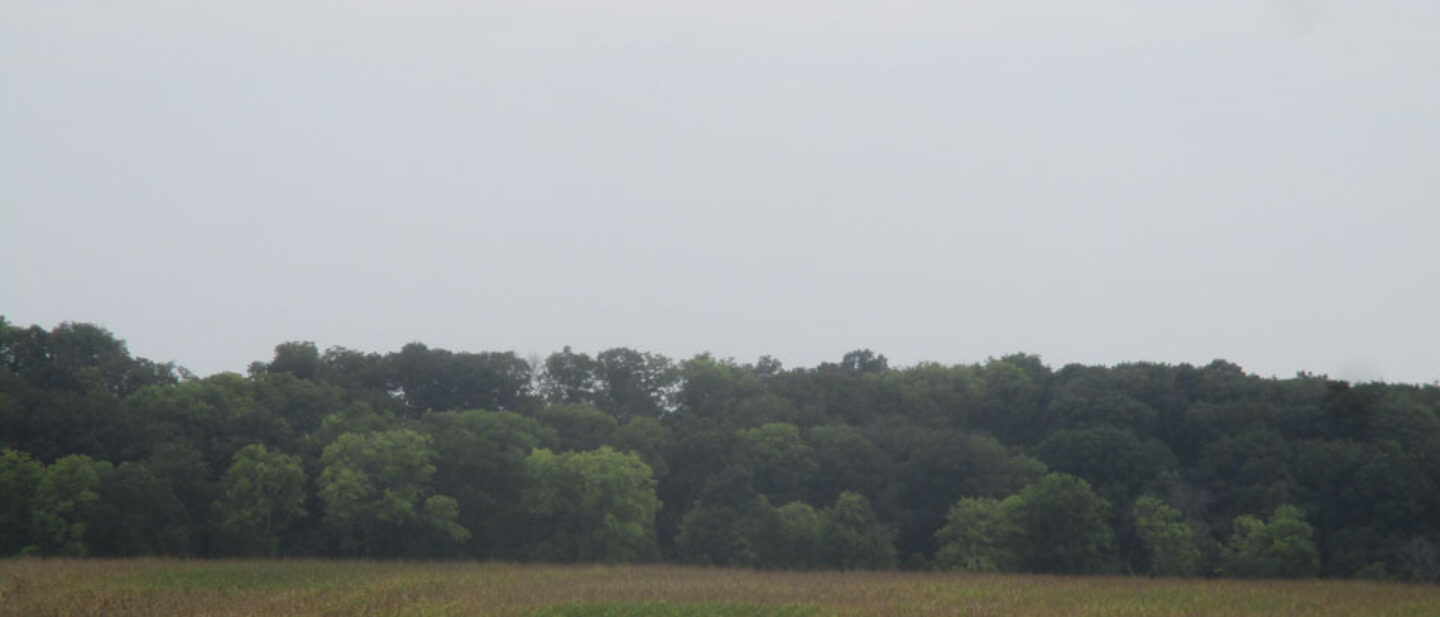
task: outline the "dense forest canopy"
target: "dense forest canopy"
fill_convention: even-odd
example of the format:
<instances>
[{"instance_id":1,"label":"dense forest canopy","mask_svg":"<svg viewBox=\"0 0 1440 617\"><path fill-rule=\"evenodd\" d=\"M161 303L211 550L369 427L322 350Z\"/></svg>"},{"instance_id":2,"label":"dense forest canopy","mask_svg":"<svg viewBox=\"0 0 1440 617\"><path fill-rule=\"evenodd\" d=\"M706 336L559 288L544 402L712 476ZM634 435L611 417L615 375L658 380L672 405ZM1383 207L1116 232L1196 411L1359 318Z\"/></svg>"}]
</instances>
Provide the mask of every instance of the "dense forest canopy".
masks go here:
<instances>
[{"instance_id":1,"label":"dense forest canopy","mask_svg":"<svg viewBox=\"0 0 1440 617\"><path fill-rule=\"evenodd\" d=\"M414 343L386 355L286 341L244 375L224 373L199 379L174 365L131 356L123 342L95 324L19 327L0 319L0 555L314 555L572 561L670 561L772 568L938 568L999 571L1284 577L1326 576L1440 581L1440 389L1433 385L1353 384L1312 375L1267 380L1220 359L1203 367L1147 363L1051 368L1035 356L1018 354L971 365L890 367L884 356L864 349L812 368L786 368L771 357L744 364L702 354L682 361L622 347L591 355L564 348L535 365L509 352L455 352Z\"/></svg>"}]
</instances>

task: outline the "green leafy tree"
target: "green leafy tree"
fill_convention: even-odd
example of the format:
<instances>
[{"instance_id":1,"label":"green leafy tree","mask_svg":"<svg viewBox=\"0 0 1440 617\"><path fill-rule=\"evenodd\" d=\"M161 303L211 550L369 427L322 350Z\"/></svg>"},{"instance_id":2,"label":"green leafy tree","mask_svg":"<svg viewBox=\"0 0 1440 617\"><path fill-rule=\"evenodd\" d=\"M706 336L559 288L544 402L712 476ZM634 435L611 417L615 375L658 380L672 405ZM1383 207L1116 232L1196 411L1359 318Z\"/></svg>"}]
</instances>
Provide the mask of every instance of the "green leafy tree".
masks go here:
<instances>
[{"instance_id":1,"label":"green leafy tree","mask_svg":"<svg viewBox=\"0 0 1440 617\"><path fill-rule=\"evenodd\" d=\"M703 565L728 566L770 565L768 560L761 561L756 552L755 540L748 532L747 526L742 523L748 513L734 507L716 504L701 504L687 510L679 524L674 542L676 557L684 562Z\"/></svg>"},{"instance_id":2,"label":"green leafy tree","mask_svg":"<svg viewBox=\"0 0 1440 617\"><path fill-rule=\"evenodd\" d=\"M1136 532L1144 552L1148 558L1148 573L1159 576L1191 576L1197 573L1201 555L1196 539L1195 530L1183 521L1179 512L1156 497L1144 496L1135 501L1132 512Z\"/></svg>"},{"instance_id":3,"label":"green leafy tree","mask_svg":"<svg viewBox=\"0 0 1440 617\"><path fill-rule=\"evenodd\" d=\"M1098 573L1113 570L1116 564L1116 549L1114 533L1110 525L1111 505L1083 480L1066 474L1051 473L1017 493L1013 504L1006 507L1014 525L1018 528L1016 547L1021 568L1028 571L1069 574Z\"/></svg>"},{"instance_id":4,"label":"green leafy tree","mask_svg":"<svg viewBox=\"0 0 1440 617\"><path fill-rule=\"evenodd\" d=\"M540 378L540 391L551 403L578 404L595 404L599 398L596 372L599 366L597 362L587 354L573 352L569 346L565 346L561 352L553 353L544 361L543 372Z\"/></svg>"},{"instance_id":5,"label":"green leafy tree","mask_svg":"<svg viewBox=\"0 0 1440 617\"><path fill-rule=\"evenodd\" d=\"M739 431L740 462L752 476L755 489L774 503L785 503L801 500L807 495L809 486L818 469L813 450L802 440L799 429L795 425L782 423L769 423L757 428Z\"/></svg>"},{"instance_id":6,"label":"green leafy tree","mask_svg":"<svg viewBox=\"0 0 1440 617\"><path fill-rule=\"evenodd\" d=\"M755 545L756 565L761 567L791 569L812 569L824 566L827 557L826 530L828 522L825 511L819 511L804 502L792 502L767 513Z\"/></svg>"},{"instance_id":7,"label":"green leafy tree","mask_svg":"<svg viewBox=\"0 0 1440 617\"><path fill-rule=\"evenodd\" d=\"M843 491L850 490L865 495L880 512L892 511L895 497L894 465L882 450L868 441L858 429L843 425L817 426L808 431L807 441L813 451L817 470L807 484L811 503L832 503Z\"/></svg>"},{"instance_id":8,"label":"green leafy tree","mask_svg":"<svg viewBox=\"0 0 1440 617\"><path fill-rule=\"evenodd\" d=\"M942 568L976 572L996 572L1013 570L1018 562L1012 548L1019 530L1014 527L1011 513L1006 509L1015 507L1017 500L1013 497L1007 503L995 498L962 498L950 508L945 525L936 534L942 544L936 557L937 565Z\"/></svg>"},{"instance_id":9,"label":"green leafy tree","mask_svg":"<svg viewBox=\"0 0 1440 617\"><path fill-rule=\"evenodd\" d=\"M369 555L401 555L437 543L459 543L468 538L469 532L455 522L458 509L453 498L433 494L432 481L435 471L429 437L411 430L402 429L368 434L345 433L324 449L321 458L323 469L318 480L318 495L325 507L324 522L348 553Z\"/></svg>"},{"instance_id":10,"label":"green leafy tree","mask_svg":"<svg viewBox=\"0 0 1440 617\"><path fill-rule=\"evenodd\" d=\"M1015 455L993 437L907 425L895 438L893 458L904 461L898 468L899 506L906 514L901 523L901 546L907 555L933 555L938 549L935 531L943 526L947 509L962 497L1003 497L1014 493L1044 475L1046 469L1043 463L1029 457Z\"/></svg>"},{"instance_id":11,"label":"green leafy tree","mask_svg":"<svg viewBox=\"0 0 1440 617\"><path fill-rule=\"evenodd\" d=\"M613 348L598 353L595 362L595 374L597 381L597 404L623 423L634 417L660 417L668 408L678 376L671 360L661 355L640 352L627 348Z\"/></svg>"},{"instance_id":12,"label":"green leafy tree","mask_svg":"<svg viewBox=\"0 0 1440 617\"><path fill-rule=\"evenodd\" d=\"M252 444L236 453L223 479L223 497L215 503L214 510L219 518L221 527L236 553L274 555L279 552L281 536L296 519L305 516L305 474L299 457L271 451L261 444Z\"/></svg>"},{"instance_id":13,"label":"green leafy tree","mask_svg":"<svg viewBox=\"0 0 1440 617\"><path fill-rule=\"evenodd\" d=\"M190 522L189 537L190 543L184 554L214 555L220 547L214 542L215 532L211 507L221 493L218 483L210 480L208 468L204 456L193 444L181 441L161 446L144 461L146 469L168 488L184 509L186 520Z\"/></svg>"},{"instance_id":14,"label":"green leafy tree","mask_svg":"<svg viewBox=\"0 0 1440 617\"><path fill-rule=\"evenodd\" d=\"M894 567L896 563L896 552L890 533L878 520L866 499L857 493L847 491L841 494L833 506L825 511L826 523L824 537L827 555L826 565L847 569L882 569Z\"/></svg>"},{"instance_id":15,"label":"green leafy tree","mask_svg":"<svg viewBox=\"0 0 1440 617\"><path fill-rule=\"evenodd\" d=\"M1125 504L1144 491L1159 489L1160 479L1176 472L1178 464L1174 455L1165 445L1157 440L1142 441L1129 431L1107 426L1098 426L1093 428L1060 430L1052 433L1036 446L1037 455L1053 471L1075 475L1083 479L1114 504Z\"/></svg>"},{"instance_id":16,"label":"green leafy tree","mask_svg":"<svg viewBox=\"0 0 1440 617\"><path fill-rule=\"evenodd\" d=\"M319 374L321 365L321 357L318 349L314 342L308 341L297 342L293 341L279 344L275 347L273 360L264 369L272 373L289 373L300 379L313 379Z\"/></svg>"},{"instance_id":17,"label":"green leafy tree","mask_svg":"<svg viewBox=\"0 0 1440 617\"><path fill-rule=\"evenodd\" d=\"M1315 544L1313 529L1306 521L1303 510L1291 505L1280 505L1265 522L1249 514L1235 518L1232 535L1225 547L1225 573L1233 576L1263 578L1293 578L1315 576L1319 566L1319 552Z\"/></svg>"},{"instance_id":18,"label":"green leafy tree","mask_svg":"<svg viewBox=\"0 0 1440 617\"><path fill-rule=\"evenodd\" d=\"M518 558L524 537L519 531L528 524L528 516L521 502L529 481L526 460L532 450L539 447L552 448L559 442L556 432L533 419L515 413L470 410L458 412L438 412L427 414L418 424L430 438L436 454L435 488L438 493L454 497L458 501L459 515L458 522L473 534L464 548L470 555L483 558Z\"/></svg>"},{"instance_id":19,"label":"green leafy tree","mask_svg":"<svg viewBox=\"0 0 1440 617\"><path fill-rule=\"evenodd\" d=\"M88 537L95 524L96 507L100 499L99 489L114 471L110 463L96 460L84 455L71 455L58 460L47 468L37 488L32 508L33 541L32 550L39 553L83 556L89 552Z\"/></svg>"},{"instance_id":20,"label":"green leafy tree","mask_svg":"<svg viewBox=\"0 0 1440 617\"><path fill-rule=\"evenodd\" d=\"M126 556L161 554L180 555L188 553L191 545L191 521L184 505L177 497L169 484L156 476L146 463L126 462L118 465L98 489L99 498L92 528L87 531L87 542L95 555Z\"/></svg>"},{"instance_id":21,"label":"green leafy tree","mask_svg":"<svg viewBox=\"0 0 1440 617\"><path fill-rule=\"evenodd\" d=\"M559 436L561 451L582 450L593 450L605 445L612 445L614 434L620 428L615 418L596 407L586 404L560 404L541 409L536 415L538 420L555 431Z\"/></svg>"},{"instance_id":22,"label":"green leafy tree","mask_svg":"<svg viewBox=\"0 0 1440 617\"><path fill-rule=\"evenodd\" d=\"M632 418L616 432L614 439L616 448L622 451L633 452L649 465L658 480L662 482L669 472L669 467L665 455L665 449L673 438L670 431L657 419L643 416L637 416Z\"/></svg>"},{"instance_id":23,"label":"green leafy tree","mask_svg":"<svg viewBox=\"0 0 1440 617\"><path fill-rule=\"evenodd\" d=\"M556 454L543 448L531 453L526 462L529 481L523 500L532 520L532 542L528 551L531 557L544 560L618 562L648 560L659 557L653 521L660 507L652 471L638 456L603 447L596 450Z\"/></svg>"},{"instance_id":24,"label":"green leafy tree","mask_svg":"<svg viewBox=\"0 0 1440 617\"><path fill-rule=\"evenodd\" d=\"M0 450L0 557L18 553L28 542L31 529L31 507L39 485L45 474L44 465L32 458L29 453L8 449Z\"/></svg>"}]
</instances>

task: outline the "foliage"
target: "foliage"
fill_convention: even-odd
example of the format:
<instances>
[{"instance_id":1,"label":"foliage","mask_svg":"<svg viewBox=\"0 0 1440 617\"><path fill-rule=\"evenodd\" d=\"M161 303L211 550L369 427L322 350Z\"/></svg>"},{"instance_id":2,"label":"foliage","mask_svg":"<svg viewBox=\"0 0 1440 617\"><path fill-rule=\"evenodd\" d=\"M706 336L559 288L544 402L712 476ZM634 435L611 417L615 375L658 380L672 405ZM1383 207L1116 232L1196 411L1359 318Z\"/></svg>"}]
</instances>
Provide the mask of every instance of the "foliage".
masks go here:
<instances>
[{"instance_id":1,"label":"foliage","mask_svg":"<svg viewBox=\"0 0 1440 617\"><path fill-rule=\"evenodd\" d=\"M458 508L451 497L433 495L431 482L435 471L428 437L407 428L379 433L346 433L325 448L321 458L323 468L318 481L318 496L324 503L326 524L344 551L363 554L398 555L418 544L416 534L457 542L465 540L470 533L457 524Z\"/></svg>"},{"instance_id":2,"label":"foliage","mask_svg":"<svg viewBox=\"0 0 1440 617\"><path fill-rule=\"evenodd\" d=\"M223 497L214 504L221 528L230 538L236 553L274 555L279 552L280 536L293 521L305 515L305 475L299 457L271 451L261 444L252 444L236 453L223 479Z\"/></svg>"},{"instance_id":3,"label":"foliage","mask_svg":"<svg viewBox=\"0 0 1440 617\"><path fill-rule=\"evenodd\" d=\"M1201 555L1196 540L1195 530L1181 520L1180 513L1156 497L1144 496L1135 501L1132 511L1136 532L1148 557L1148 573L1160 576L1191 576L1197 573Z\"/></svg>"},{"instance_id":4,"label":"foliage","mask_svg":"<svg viewBox=\"0 0 1440 617\"><path fill-rule=\"evenodd\" d=\"M1305 521L1304 512L1295 506L1281 505L1276 508L1268 519L1263 521L1254 516L1243 515L1235 519L1232 535L1226 546L1226 572L1236 576L1262 578L1291 578L1315 576L1319 566L1319 553L1313 539L1313 528Z\"/></svg>"},{"instance_id":5,"label":"foliage","mask_svg":"<svg viewBox=\"0 0 1440 617\"><path fill-rule=\"evenodd\" d=\"M34 459L29 453L8 449L0 450L0 555L9 555L17 553L28 544L31 527L31 510L37 490L45 474L44 465Z\"/></svg>"},{"instance_id":6,"label":"foliage","mask_svg":"<svg viewBox=\"0 0 1440 617\"><path fill-rule=\"evenodd\" d=\"M973 364L896 366L875 351L860 349L812 367L787 368L770 356L749 363L703 354L681 361L621 346L589 355L568 348L534 364L509 352L456 352L414 343L384 354L285 341L246 374L224 373L199 378L176 366L131 356L124 342L94 324L18 327L0 318L0 553L344 556L589 560L677 560L774 568L942 567L951 569L1062 572L1143 572L1159 575L1364 576L1410 581L1440 579L1440 387L1347 382L1304 373L1292 379L1259 378L1230 362L1047 367L1036 355L1014 354ZM1258 518L1288 503L1305 509L1302 517Z\"/></svg>"},{"instance_id":7,"label":"foliage","mask_svg":"<svg viewBox=\"0 0 1440 617\"><path fill-rule=\"evenodd\" d=\"M998 572L1015 570L1018 559L1012 552L1015 536L1021 532L1013 527L1012 514L1006 510L1015 506L1015 501L1004 502L994 498L962 498L953 505L947 515L946 524L936 533L942 544L936 560L940 568L977 572Z\"/></svg>"},{"instance_id":8,"label":"foliage","mask_svg":"<svg viewBox=\"0 0 1440 617\"><path fill-rule=\"evenodd\" d=\"M1055 573L1099 573L1111 571L1116 565L1114 532L1109 520L1111 516L1110 504L1094 492L1085 480L1064 474L1051 473L1023 489L1007 502L1003 508L1006 516L1019 533L1014 535L1014 549L1020 568L1029 571Z\"/></svg>"},{"instance_id":9,"label":"foliage","mask_svg":"<svg viewBox=\"0 0 1440 617\"><path fill-rule=\"evenodd\" d=\"M35 544L27 549L38 553L80 556L88 553L87 534L95 526L97 505L100 499L100 489L114 470L108 462L96 461L85 455L72 455L60 459L46 468L36 490L32 510L32 537Z\"/></svg>"},{"instance_id":10,"label":"foliage","mask_svg":"<svg viewBox=\"0 0 1440 617\"><path fill-rule=\"evenodd\" d=\"M526 462L528 481L523 498L526 510L536 526L527 554L536 559L570 561L634 561L655 559L658 554L653 522L660 505L655 493L655 481L650 468L634 454L620 453L607 446L596 450L555 454L545 449L533 450Z\"/></svg>"},{"instance_id":11,"label":"foliage","mask_svg":"<svg viewBox=\"0 0 1440 617\"><path fill-rule=\"evenodd\" d=\"M826 553L825 565L842 569L882 569L893 568L896 564L896 552L889 533L878 520L866 499L861 495L847 491L840 495L833 506L824 513L825 525L822 537Z\"/></svg>"}]
</instances>

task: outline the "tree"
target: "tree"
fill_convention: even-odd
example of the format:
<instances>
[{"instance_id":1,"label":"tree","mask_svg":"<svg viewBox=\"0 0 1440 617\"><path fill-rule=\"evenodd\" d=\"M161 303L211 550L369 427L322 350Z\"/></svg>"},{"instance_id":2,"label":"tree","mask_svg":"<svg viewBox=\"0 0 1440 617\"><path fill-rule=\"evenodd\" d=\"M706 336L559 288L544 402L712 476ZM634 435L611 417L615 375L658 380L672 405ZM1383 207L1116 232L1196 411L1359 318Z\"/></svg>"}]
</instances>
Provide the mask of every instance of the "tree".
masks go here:
<instances>
[{"instance_id":1,"label":"tree","mask_svg":"<svg viewBox=\"0 0 1440 617\"><path fill-rule=\"evenodd\" d=\"M1014 570L1017 560L1012 548L1019 530L1014 527L1011 513L1006 509L1016 506L1013 498L1007 503L995 498L962 498L950 508L945 525L936 534L942 545L935 558L940 568L979 572L997 572Z\"/></svg>"},{"instance_id":2,"label":"tree","mask_svg":"<svg viewBox=\"0 0 1440 617\"><path fill-rule=\"evenodd\" d=\"M610 413L623 423L636 416L659 417L669 408L669 399L677 380L677 373L670 359L657 354L645 353L622 347L609 349L599 353L596 358L596 374L599 397L598 405Z\"/></svg>"},{"instance_id":3,"label":"tree","mask_svg":"<svg viewBox=\"0 0 1440 617\"><path fill-rule=\"evenodd\" d=\"M1158 489L1159 480L1178 471L1178 463L1174 455L1163 443L1153 439L1142 441L1129 431L1106 426L1092 428L1059 430L1052 433L1036 446L1037 455L1052 470L1074 475L1084 479L1113 504L1128 503L1135 496L1149 490Z\"/></svg>"},{"instance_id":4,"label":"tree","mask_svg":"<svg viewBox=\"0 0 1440 617\"><path fill-rule=\"evenodd\" d=\"M0 556L14 555L27 545L31 528L31 509L36 492L45 472L44 465L27 453L6 448L0 451Z\"/></svg>"},{"instance_id":5,"label":"tree","mask_svg":"<svg viewBox=\"0 0 1440 617\"><path fill-rule=\"evenodd\" d=\"M1258 578L1293 578L1315 576L1319 566L1319 552L1314 542L1312 527L1305 520L1304 511L1292 505L1281 505L1274 510L1267 522L1248 514L1235 518L1232 536L1225 546L1225 573L1234 576Z\"/></svg>"},{"instance_id":6,"label":"tree","mask_svg":"<svg viewBox=\"0 0 1440 617\"><path fill-rule=\"evenodd\" d=\"M1015 502L1006 508L1014 525L1018 528L1016 547L1020 567L1028 571L1068 574L1098 573L1112 570L1116 564L1114 532L1110 525L1111 506L1105 499L1096 494L1085 480L1065 474L1051 473L1017 493Z\"/></svg>"},{"instance_id":7,"label":"tree","mask_svg":"<svg viewBox=\"0 0 1440 617\"><path fill-rule=\"evenodd\" d=\"M611 443L615 432L619 429L617 421L611 416L589 404L561 404L543 408L536 415L538 420L555 431L560 436L560 450L592 450Z\"/></svg>"},{"instance_id":8,"label":"tree","mask_svg":"<svg viewBox=\"0 0 1440 617\"><path fill-rule=\"evenodd\" d=\"M752 476L755 488L774 503L785 503L801 500L805 497L818 467L814 459L814 452L802 439L798 427L792 424L770 423L757 428L739 430L740 462Z\"/></svg>"},{"instance_id":9,"label":"tree","mask_svg":"<svg viewBox=\"0 0 1440 617\"><path fill-rule=\"evenodd\" d=\"M724 505L700 504L686 511L678 526L674 542L676 555L679 560L700 565L729 566L769 565L774 556L758 557L754 539L748 532L745 522L748 512L734 507Z\"/></svg>"},{"instance_id":10,"label":"tree","mask_svg":"<svg viewBox=\"0 0 1440 617\"><path fill-rule=\"evenodd\" d=\"M756 565L762 567L792 569L811 569L823 566L827 557L826 534L827 519L826 514L803 502L793 502L768 512L755 545Z\"/></svg>"},{"instance_id":11,"label":"tree","mask_svg":"<svg viewBox=\"0 0 1440 617\"><path fill-rule=\"evenodd\" d=\"M305 515L305 476L299 457L271 451L261 444L252 444L236 453L223 479L223 497L215 503L214 509L220 520L220 525L237 553L247 554L277 555L280 537L293 521Z\"/></svg>"},{"instance_id":12,"label":"tree","mask_svg":"<svg viewBox=\"0 0 1440 617\"><path fill-rule=\"evenodd\" d=\"M318 495L325 507L324 521L346 553L370 555L400 555L423 547L427 542L440 544L462 542L470 533L456 523L458 508L453 498L433 494L431 483L435 470L429 437L411 430L401 429L369 434L345 433L324 449L321 459L323 467L318 483Z\"/></svg>"},{"instance_id":13,"label":"tree","mask_svg":"<svg viewBox=\"0 0 1440 617\"><path fill-rule=\"evenodd\" d=\"M807 435L807 441L813 451L816 468L814 475L806 483L811 503L832 503L843 491L850 490L866 496L881 514L893 513L896 490L894 479L894 465L882 450L868 441L858 429L844 425L830 425L811 428Z\"/></svg>"},{"instance_id":14,"label":"tree","mask_svg":"<svg viewBox=\"0 0 1440 617\"><path fill-rule=\"evenodd\" d=\"M89 552L87 541L95 522L96 506L100 499L99 490L114 470L109 462L95 460L85 455L71 455L58 460L47 468L37 488L32 511L33 537L35 544L31 548L37 553L82 556Z\"/></svg>"},{"instance_id":15,"label":"tree","mask_svg":"<svg viewBox=\"0 0 1440 617\"><path fill-rule=\"evenodd\" d=\"M1180 513L1156 497L1145 495L1136 501L1132 510L1136 531L1148 560L1148 573L1158 576L1192 576L1197 572L1201 555L1195 539L1195 530L1181 520Z\"/></svg>"},{"instance_id":16,"label":"tree","mask_svg":"<svg viewBox=\"0 0 1440 617\"><path fill-rule=\"evenodd\" d=\"M466 547L470 555L485 558L518 558L524 537L519 531L527 524L527 515L522 505L523 494L529 482L526 459L534 448L555 448L559 440L555 431L530 418L515 413L471 410L458 412L438 412L427 414L418 424L429 437L436 454L435 488L438 493L455 497L460 510L458 522L473 534Z\"/></svg>"},{"instance_id":17,"label":"tree","mask_svg":"<svg viewBox=\"0 0 1440 617\"><path fill-rule=\"evenodd\" d=\"M561 352L551 354L544 362L543 372L540 378L540 391L550 403L581 404L596 404L599 398L597 372L599 364L587 354L573 352L569 346L565 346Z\"/></svg>"},{"instance_id":18,"label":"tree","mask_svg":"<svg viewBox=\"0 0 1440 617\"><path fill-rule=\"evenodd\" d=\"M87 542L93 554L109 556L127 556L160 554L183 555L189 551L191 544L191 522L185 507L167 483L159 478L144 463L127 462L119 464L98 489L99 496L91 529L87 531Z\"/></svg>"},{"instance_id":19,"label":"tree","mask_svg":"<svg viewBox=\"0 0 1440 617\"><path fill-rule=\"evenodd\" d=\"M527 552L531 557L544 560L621 562L647 560L659 557L653 521L660 506L651 469L636 455L601 447L597 450L556 454L546 449L536 449L526 460L528 483L523 502L533 522L531 543Z\"/></svg>"},{"instance_id":20,"label":"tree","mask_svg":"<svg viewBox=\"0 0 1440 617\"><path fill-rule=\"evenodd\" d=\"M281 343L275 347L273 360L264 368L271 373L287 373L301 379L313 379L319 374L321 365L320 353L314 342L309 341Z\"/></svg>"},{"instance_id":21,"label":"tree","mask_svg":"<svg viewBox=\"0 0 1440 617\"><path fill-rule=\"evenodd\" d=\"M826 523L823 536L827 555L826 564L843 569L880 569L893 568L896 563L896 552L889 533L879 522L868 502L862 495L848 491L841 494L833 506L824 513Z\"/></svg>"},{"instance_id":22,"label":"tree","mask_svg":"<svg viewBox=\"0 0 1440 617\"><path fill-rule=\"evenodd\" d=\"M673 438L669 430L654 418L639 416L632 418L615 433L614 440L616 448L622 451L633 452L651 467L658 481L662 481L669 474L669 466L665 457L665 449Z\"/></svg>"}]
</instances>

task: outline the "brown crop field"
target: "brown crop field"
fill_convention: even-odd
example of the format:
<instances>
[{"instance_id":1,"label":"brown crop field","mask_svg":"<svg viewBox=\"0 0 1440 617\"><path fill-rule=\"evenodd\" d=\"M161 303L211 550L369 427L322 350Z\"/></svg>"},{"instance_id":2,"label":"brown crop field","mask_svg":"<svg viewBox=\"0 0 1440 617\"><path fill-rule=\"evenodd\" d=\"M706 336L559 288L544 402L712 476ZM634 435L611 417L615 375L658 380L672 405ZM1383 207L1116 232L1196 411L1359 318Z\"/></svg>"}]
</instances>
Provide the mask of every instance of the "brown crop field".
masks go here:
<instances>
[{"instance_id":1,"label":"brown crop field","mask_svg":"<svg viewBox=\"0 0 1440 617\"><path fill-rule=\"evenodd\" d=\"M222 561L158 559L112 560L17 559L0 561L0 617L193 615L198 616L446 616L604 617L681 615L694 617L955 615L1034 616L1440 616L1440 587L1349 581L1265 581L1161 580L1121 577L1056 577L877 572L792 573L668 566L571 566L444 562L378 562L310 560L244 560Z\"/></svg>"}]
</instances>

